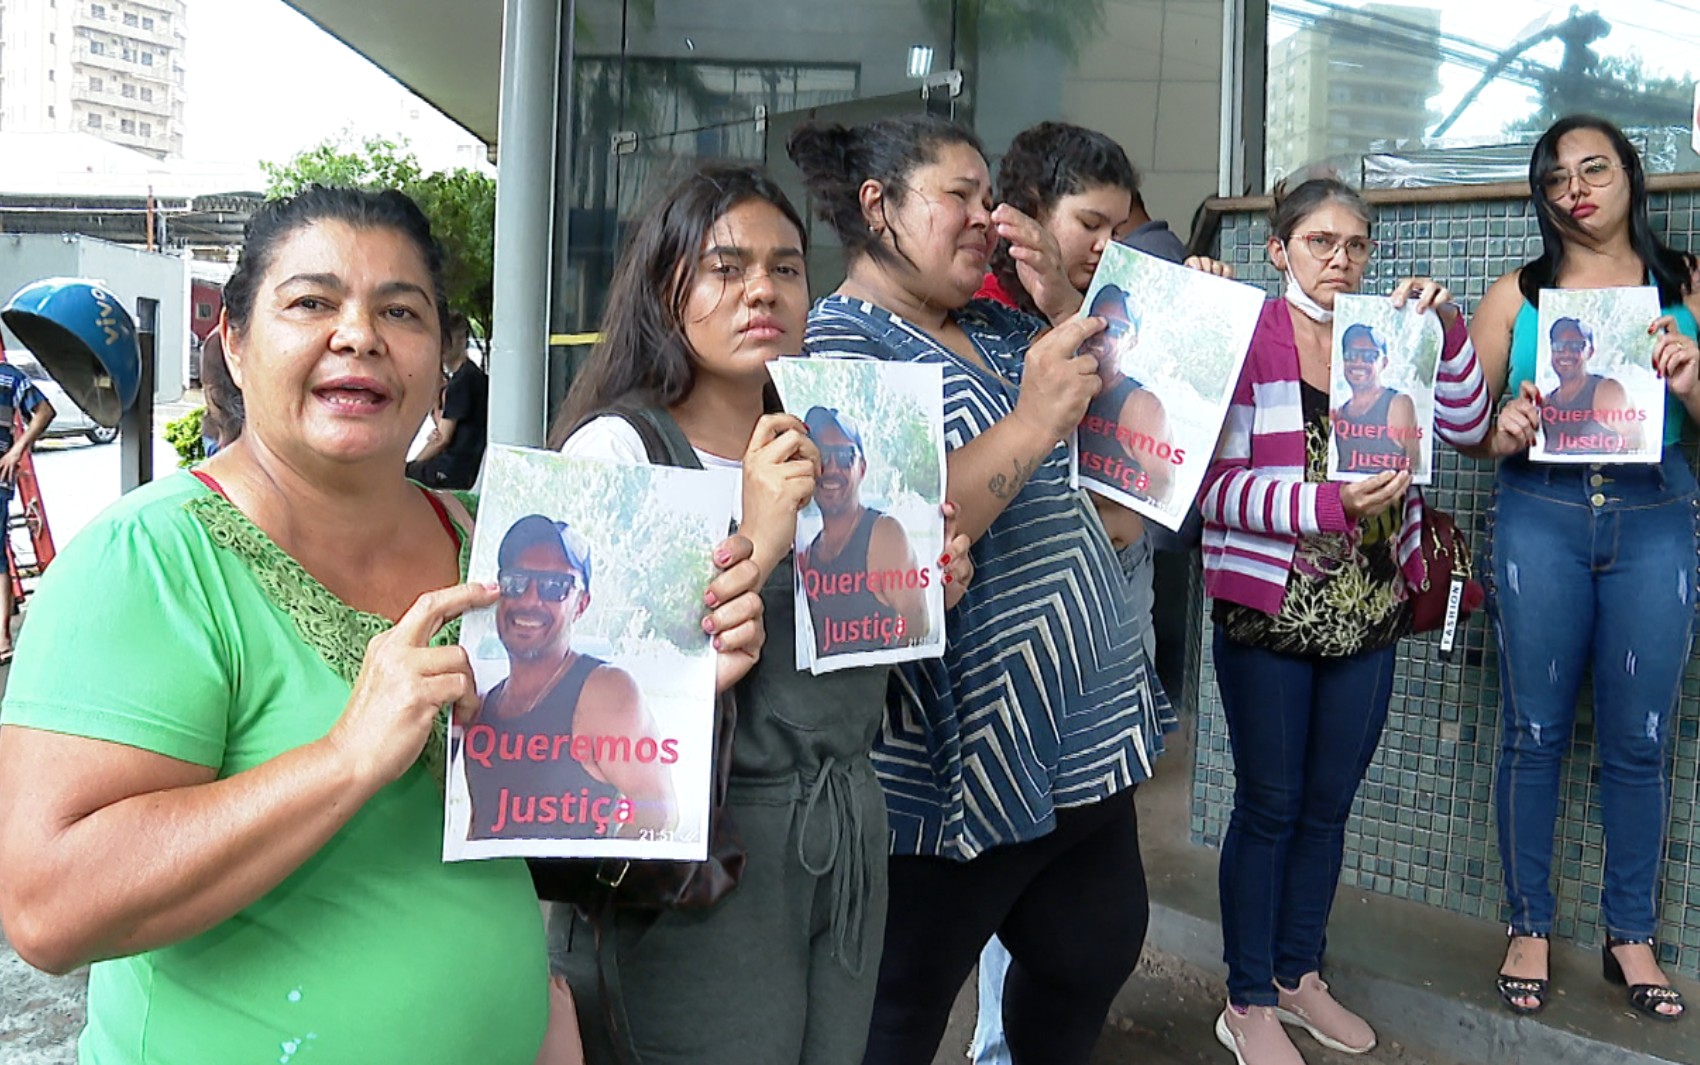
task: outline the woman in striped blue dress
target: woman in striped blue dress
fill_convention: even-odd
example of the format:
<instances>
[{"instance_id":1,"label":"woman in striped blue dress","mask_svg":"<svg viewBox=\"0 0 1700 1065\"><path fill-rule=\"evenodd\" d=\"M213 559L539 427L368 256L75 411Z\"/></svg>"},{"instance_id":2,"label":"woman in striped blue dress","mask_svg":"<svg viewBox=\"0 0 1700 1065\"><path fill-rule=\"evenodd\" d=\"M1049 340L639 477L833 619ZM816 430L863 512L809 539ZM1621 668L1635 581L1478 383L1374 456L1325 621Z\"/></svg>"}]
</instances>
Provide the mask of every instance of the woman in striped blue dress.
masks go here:
<instances>
[{"instance_id":1,"label":"woman in striped blue dress","mask_svg":"<svg viewBox=\"0 0 1700 1065\"><path fill-rule=\"evenodd\" d=\"M893 853L885 951L866 1061L870 1065L928 1065L936 1052L955 996L987 939L998 933L1013 957L1003 1005L1008 1042L1015 1065L1086 1063L1113 998L1137 963L1149 912L1132 798L1176 719L1150 675L1133 604L1109 540L1085 495L1069 487L1067 440L1098 387L1094 360L1075 354L1082 340L1104 328L1101 320L1071 320L1081 301L1035 221L1007 207L992 209L988 167L974 134L943 120L917 114L856 127L804 126L788 144L819 213L836 231L846 251L848 278L812 311L804 346L810 355L934 363L943 366L949 497L959 508L959 528L975 538L976 582L950 617L944 659L905 665L893 689L873 760L887 794ZM990 301L973 299L999 236L1013 244L1027 288L1056 327Z\"/></svg>"}]
</instances>

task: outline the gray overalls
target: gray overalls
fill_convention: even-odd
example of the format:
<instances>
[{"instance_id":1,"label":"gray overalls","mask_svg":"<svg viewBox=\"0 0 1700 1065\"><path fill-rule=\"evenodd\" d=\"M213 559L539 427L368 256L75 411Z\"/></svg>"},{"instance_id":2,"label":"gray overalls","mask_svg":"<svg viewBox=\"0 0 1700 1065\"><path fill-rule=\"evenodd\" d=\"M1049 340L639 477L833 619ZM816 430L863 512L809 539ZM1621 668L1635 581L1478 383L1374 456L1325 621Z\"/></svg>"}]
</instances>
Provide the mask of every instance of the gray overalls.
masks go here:
<instances>
[{"instance_id":1,"label":"gray overalls","mask_svg":"<svg viewBox=\"0 0 1700 1065\"><path fill-rule=\"evenodd\" d=\"M599 992L596 934L583 916L557 905L550 935L552 964L572 985L589 1065L686 1065L860 1065L867 1036L883 941L888 839L884 798L867 757L883 714L889 670L884 667L853 669L817 676L795 669L793 564L789 558L773 571L762 590L767 638L759 663L736 689L738 710L727 802L749 855L738 887L708 912L619 912L602 943L612 1017L635 1055L616 1052ZM665 440L671 465L701 467L682 432L664 411L643 412Z\"/></svg>"}]
</instances>

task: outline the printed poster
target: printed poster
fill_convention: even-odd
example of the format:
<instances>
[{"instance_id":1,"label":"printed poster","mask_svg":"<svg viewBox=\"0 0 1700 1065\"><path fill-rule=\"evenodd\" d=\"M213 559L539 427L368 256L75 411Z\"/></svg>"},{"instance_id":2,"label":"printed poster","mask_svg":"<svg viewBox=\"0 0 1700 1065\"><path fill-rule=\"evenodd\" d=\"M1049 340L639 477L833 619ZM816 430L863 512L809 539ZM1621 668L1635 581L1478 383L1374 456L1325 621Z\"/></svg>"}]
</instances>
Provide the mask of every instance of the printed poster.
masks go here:
<instances>
[{"instance_id":1,"label":"printed poster","mask_svg":"<svg viewBox=\"0 0 1700 1065\"><path fill-rule=\"evenodd\" d=\"M1657 463L1662 457L1666 387L1651 366L1656 339L1647 329L1661 314L1656 287L1631 287L1581 290L1541 290L1536 355L1536 384L1541 394L1541 430L1529 455L1533 460L1560 463Z\"/></svg>"},{"instance_id":2,"label":"printed poster","mask_svg":"<svg viewBox=\"0 0 1700 1065\"><path fill-rule=\"evenodd\" d=\"M483 706L469 725L451 725L444 849L445 860L516 856L704 860L709 828L716 664L701 600L712 574L712 551L729 529L735 473L617 465L495 445L487 453L469 568L471 579L498 583L501 597L494 607L465 615L460 640L471 660Z\"/></svg>"},{"instance_id":3,"label":"printed poster","mask_svg":"<svg viewBox=\"0 0 1700 1065\"><path fill-rule=\"evenodd\" d=\"M1444 344L1444 330L1434 310L1416 313L1414 298L1398 309L1385 297L1342 293L1335 298L1331 363L1331 429L1327 476L1333 481L1357 481L1391 470L1409 472L1415 485L1431 484L1433 466L1434 387Z\"/></svg>"},{"instance_id":4,"label":"printed poster","mask_svg":"<svg viewBox=\"0 0 1700 1065\"><path fill-rule=\"evenodd\" d=\"M811 504L799 514L795 543L797 666L817 674L858 666L942 656L945 633L942 570L936 563L944 548L945 461L942 366L865 360L788 358L770 364L770 373L788 412L802 418L822 456L822 469Z\"/></svg>"},{"instance_id":5,"label":"printed poster","mask_svg":"<svg viewBox=\"0 0 1700 1065\"><path fill-rule=\"evenodd\" d=\"M1174 530L1182 525L1205 476L1265 299L1257 288L1171 263L1113 243L1106 248L1085 297L1081 315L1105 318L1108 328L1088 339L1080 353L1097 357L1103 386L1077 429L1075 447L1075 482Z\"/></svg>"}]
</instances>

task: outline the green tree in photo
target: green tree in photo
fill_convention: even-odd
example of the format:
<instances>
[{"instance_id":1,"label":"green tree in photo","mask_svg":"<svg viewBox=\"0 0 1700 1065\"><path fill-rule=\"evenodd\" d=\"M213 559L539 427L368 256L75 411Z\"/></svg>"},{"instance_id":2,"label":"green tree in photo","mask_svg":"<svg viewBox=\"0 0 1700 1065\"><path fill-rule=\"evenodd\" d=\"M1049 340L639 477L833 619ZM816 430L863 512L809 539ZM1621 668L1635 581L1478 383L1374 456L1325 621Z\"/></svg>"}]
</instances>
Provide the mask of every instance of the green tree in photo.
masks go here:
<instances>
[{"instance_id":1,"label":"green tree in photo","mask_svg":"<svg viewBox=\"0 0 1700 1065\"><path fill-rule=\"evenodd\" d=\"M267 197L274 200L294 195L311 185L400 190L415 200L427 216L445 254L445 294L450 307L466 315L479 342L488 345L493 305L495 182L488 174L468 168L426 174L411 151L387 138L369 137L355 144L346 135L326 140L282 163L264 161L260 164L268 180Z\"/></svg>"}]
</instances>

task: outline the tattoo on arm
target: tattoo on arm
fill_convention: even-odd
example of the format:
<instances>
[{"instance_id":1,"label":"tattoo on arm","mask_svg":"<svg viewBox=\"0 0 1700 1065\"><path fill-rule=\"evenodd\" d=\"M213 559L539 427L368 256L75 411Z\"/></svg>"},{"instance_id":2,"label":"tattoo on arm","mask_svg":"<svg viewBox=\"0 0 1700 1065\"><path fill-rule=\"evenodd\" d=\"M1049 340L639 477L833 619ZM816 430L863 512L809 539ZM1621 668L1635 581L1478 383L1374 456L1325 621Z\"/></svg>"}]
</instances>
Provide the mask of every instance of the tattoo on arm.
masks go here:
<instances>
[{"instance_id":1,"label":"tattoo on arm","mask_svg":"<svg viewBox=\"0 0 1700 1065\"><path fill-rule=\"evenodd\" d=\"M999 473L992 476L987 484L987 488L996 499L1007 503L1016 496L1040 463L1041 459L1035 458L1025 461L1017 458L1013 463L1013 472L1009 475Z\"/></svg>"}]
</instances>

